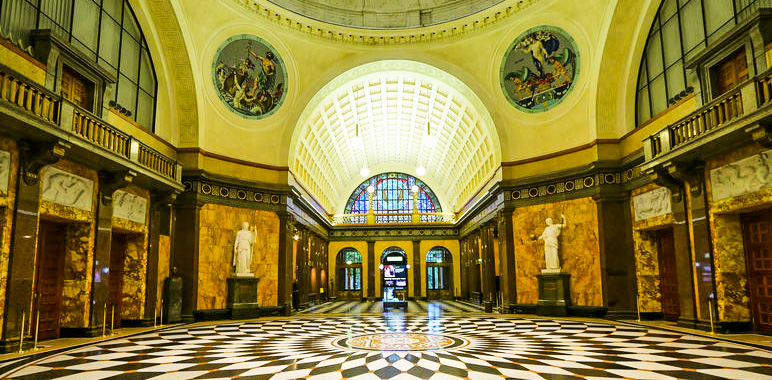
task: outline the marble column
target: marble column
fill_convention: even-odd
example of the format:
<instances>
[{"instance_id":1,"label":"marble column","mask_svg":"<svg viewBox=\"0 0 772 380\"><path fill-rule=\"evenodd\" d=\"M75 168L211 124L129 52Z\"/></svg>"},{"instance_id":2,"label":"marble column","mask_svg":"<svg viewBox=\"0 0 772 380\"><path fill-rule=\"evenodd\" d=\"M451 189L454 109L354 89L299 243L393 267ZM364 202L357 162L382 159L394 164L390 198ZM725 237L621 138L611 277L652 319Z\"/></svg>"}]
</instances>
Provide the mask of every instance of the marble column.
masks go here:
<instances>
[{"instance_id":1,"label":"marble column","mask_svg":"<svg viewBox=\"0 0 772 380\"><path fill-rule=\"evenodd\" d=\"M309 231L302 226L298 225L296 228L299 237L298 242L296 261L296 276L298 284L299 296L299 301L301 305L305 305L308 301L308 294L310 293L309 250Z\"/></svg>"},{"instance_id":2,"label":"marble column","mask_svg":"<svg viewBox=\"0 0 772 380\"><path fill-rule=\"evenodd\" d=\"M369 268L366 268L367 272L368 280L367 297L370 302L376 299L375 279L379 264L376 260L375 256L375 241L369 240L367 242L368 246L367 253Z\"/></svg>"},{"instance_id":3,"label":"marble column","mask_svg":"<svg viewBox=\"0 0 772 380\"><path fill-rule=\"evenodd\" d=\"M423 284L421 281L421 274L425 269L421 267L421 257L423 254L420 249L420 240L413 240L413 262L411 266L413 270L414 295L414 299L418 300L422 298L422 292Z\"/></svg>"},{"instance_id":4,"label":"marble column","mask_svg":"<svg viewBox=\"0 0 772 380\"><path fill-rule=\"evenodd\" d=\"M194 321L193 313L197 308L199 261L199 242L200 212L204 204L194 199L185 199L175 205L175 217L174 249L172 253L172 268L176 267L182 279L182 318L185 323Z\"/></svg>"},{"instance_id":5,"label":"marble column","mask_svg":"<svg viewBox=\"0 0 772 380\"><path fill-rule=\"evenodd\" d=\"M512 216L514 208L506 208L498 212L497 219L498 223L499 251L501 270L500 285L500 289L502 296L502 304L506 307L517 303L516 280L516 272L514 248L514 234Z\"/></svg>"},{"instance_id":6,"label":"marble column","mask_svg":"<svg viewBox=\"0 0 772 380\"><path fill-rule=\"evenodd\" d=\"M159 264L160 256L159 245L163 227L170 229L170 226L165 226L170 223L171 205L176 198L176 193L170 194L162 194L151 198L148 229L148 257L145 300L146 305L143 319L151 322L159 316L160 306L160 299L158 299L159 284L161 279Z\"/></svg>"},{"instance_id":7,"label":"marble column","mask_svg":"<svg viewBox=\"0 0 772 380\"><path fill-rule=\"evenodd\" d=\"M293 238L293 219L290 213L283 212L278 213L280 224L279 228L278 261L278 288L277 305L285 308L285 314L289 313L291 309L292 275L293 268L291 267L293 250L292 244Z\"/></svg>"},{"instance_id":8,"label":"marble column","mask_svg":"<svg viewBox=\"0 0 772 380\"><path fill-rule=\"evenodd\" d=\"M481 282L483 301L494 301L496 298L496 288L495 284L496 278L495 271L494 234L496 226L493 222L487 222L480 230L480 258L482 259L481 266Z\"/></svg>"},{"instance_id":9,"label":"marble column","mask_svg":"<svg viewBox=\"0 0 772 380\"><path fill-rule=\"evenodd\" d=\"M603 306L608 308L608 316L614 318L634 318L637 312L636 299L637 286L635 280L635 254L632 242L632 227L631 222L633 218L631 214L629 192L615 192L613 193L602 193L594 197L598 218L600 261L601 259L601 281L603 300Z\"/></svg>"}]
</instances>

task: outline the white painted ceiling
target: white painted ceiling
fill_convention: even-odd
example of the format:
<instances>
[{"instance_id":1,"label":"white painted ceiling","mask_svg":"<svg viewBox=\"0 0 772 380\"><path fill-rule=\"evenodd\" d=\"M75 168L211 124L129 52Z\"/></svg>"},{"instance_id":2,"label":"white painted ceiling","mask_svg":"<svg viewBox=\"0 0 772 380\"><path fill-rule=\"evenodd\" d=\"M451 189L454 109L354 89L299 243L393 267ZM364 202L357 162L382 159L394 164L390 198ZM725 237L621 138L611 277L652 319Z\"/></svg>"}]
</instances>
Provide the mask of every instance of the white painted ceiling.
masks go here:
<instances>
[{"instance_id":1,"label":"white painted ceiling","mask_svg":"<svg viewBox=\"0 0 772 380\"><path fill-rule=\"evenodd\" d=\"M341 213L349 196L355 187L365 179L359 173L363 166L370 168L370 175L391 171L405 172L421 179L435 191L444 210L456 210L472 197L497 171L501 161L499 141L491 118L479 98L462 82L437 68L411 61L380 61L358 67L339 76L317 93L300 117L291 142L290 169L298 182L312 194L329 213ZM427 121L437 142L433 148L422 143L427 133ZM356 134L357 124L364 146L356 147L352 142ZM426 167L426 174L420 177L415 171L418 166Z\"/></svg>"}]
</instances>

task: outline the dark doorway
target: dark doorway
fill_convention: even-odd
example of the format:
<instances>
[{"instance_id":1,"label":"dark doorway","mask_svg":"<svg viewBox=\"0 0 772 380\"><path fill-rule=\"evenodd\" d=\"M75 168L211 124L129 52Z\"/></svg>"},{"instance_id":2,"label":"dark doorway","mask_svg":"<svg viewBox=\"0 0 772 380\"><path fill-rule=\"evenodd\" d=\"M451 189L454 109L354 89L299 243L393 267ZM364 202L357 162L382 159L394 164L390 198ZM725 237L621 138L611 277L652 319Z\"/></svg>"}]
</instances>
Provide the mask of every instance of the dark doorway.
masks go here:
<instances>
[{"instance_id":1,"label":"dark doorway","mask_svg":"<svg viewBox=\"0 0 772 380\"><path fill-rule=\"evenodd\" d=\"M680 315L680 309L677 274L677 270L675 257L674 238L672 229L664 229L656 231L660 282L660 288L662 299L663 319L671 321L677 321Z\"/></svg>"},{"instance_id":2,"label":"dark doorway","mask_svg":"<svg viewBox=\"0 0 772 380\"><path fill-rule=\"evenodd\" d=\"M772 221L772 209L769 209L742 215L741 219L748 276L748 285L750 296L750 305L754 322L754 328L757 332L772 333L772 239L770 239L770 225Z\"/></svg>"},{"instance_id":3,"label":"dark doorway","mask_svg":"<svg viewBox=\"0 0 772 380\"><path fill-rule=\"evenodd\" d=\"M35 283L35 299L33 315L39 314L39 322L37 327L38 339L50 339L59 337L61 310L62 312L62 295L66 242L67 225L48 221L41 220L39 225L38 244Z\"/></svg>"}]
</instances>

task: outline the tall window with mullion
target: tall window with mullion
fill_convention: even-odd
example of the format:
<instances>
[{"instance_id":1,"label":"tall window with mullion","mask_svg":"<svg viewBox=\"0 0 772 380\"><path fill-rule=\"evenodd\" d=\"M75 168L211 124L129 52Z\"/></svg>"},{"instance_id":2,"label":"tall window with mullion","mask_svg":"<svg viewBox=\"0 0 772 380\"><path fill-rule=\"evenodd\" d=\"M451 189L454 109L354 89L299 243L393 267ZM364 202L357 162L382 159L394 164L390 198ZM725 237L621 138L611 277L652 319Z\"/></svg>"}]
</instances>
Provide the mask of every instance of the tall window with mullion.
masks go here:
<instances>
[{"instance_id":1,"label":"tall window with mullion","mask_svg":"<svg viewBox=\"0 0 772 380\"><path fill-rule=\"evenodd\" d=\"M443 247L434 247L426 254L427 276L427 290L446 290L450 288L449 279L450 273L450 269L452 262L452 257L449 251Z\"/></svg>"},{"instance_id":2,"label":"tall window with mullion","mask_svg":"<svg viewBox=\"0 0 772 380\"><path fill-rule=\"evenodd\" d=\"M339 291L361 291L361 284L362 258L360 253L354 248L345 248L337 254L337 261L339 281Z\"/></svg>"},{"instance_id":3,"label":"tall window with mullion","mask_svg":"<svg viewBox=\"0 0 772 380\"><path fill-rule=\"evenodd\" d=\"M641 125L664 111L687 93L687 88L695 87L698 83L689 83L684 67L684 62L695 56L733 27L747 18L760 8L772 6L772 0L663 0L650 30L639 70L636 97L636 124Z\"/></svg>"},{"instance_id":4,"label":"tall window with mullion","mask_svg":"<svg viewBox=\"0 0 772 380\"><path fill-rule=\"evenodd\" d=\"M30 31L37 29L50 29L53 33L66 40L75 48L114 75L117 79L113 100L124 109L124 114L146 128L154 130L154 125L157 90L157 81L155 71L146 41L128 0L0 0L0 27L5 33L9 33L28 44Z\"/></svg>"}]
</instances>

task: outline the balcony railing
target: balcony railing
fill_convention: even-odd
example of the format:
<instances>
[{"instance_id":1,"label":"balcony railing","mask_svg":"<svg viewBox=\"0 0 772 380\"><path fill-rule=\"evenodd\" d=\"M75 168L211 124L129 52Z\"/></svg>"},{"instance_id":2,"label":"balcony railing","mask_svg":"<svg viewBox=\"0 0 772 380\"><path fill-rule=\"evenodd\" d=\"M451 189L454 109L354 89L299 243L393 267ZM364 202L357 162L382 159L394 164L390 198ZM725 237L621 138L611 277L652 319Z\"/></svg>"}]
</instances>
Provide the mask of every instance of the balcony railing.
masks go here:
<instances>
[{"instance_id":1,"label":"balcony railing","mask_svg":"<svg viewBox=\"0 0 772 380\"><path fill-rule=\"evenodd\" d=\"M17 106L22 110L71 133L78 137L128 160L144 167L155 173L178 182L181 180L181 165L173 159L151 148L87 111L63 99L59 96L32 82L23 76L5 67L0 64L0 101L8 102Z\"/></svg>"},{"instance_id":2,"label":"balcony railing","mask_svg":"<svg viewBox=\"0 0 772 380\"><path fill-rule=\"evenodd\" d=\"M337 214L333 216L333 225L348 224L419 224L451 224L455 222L455 214L451 213L376 213L368 214Z\"/></svg>"},{"instance_id":3,"label":"balcony railing","mask_svg":"<svg viewBox=\"0 0 772 380\"><path fill-rule=\"evenodd\" d=\"M722 128L739 118L752 114L760 108L772 105L772 70L768 70L743 84L737 88L711 102L683 118L648 137L644 141L644 154L647 161L662 155Z\"/></svg>"}]
</instances>

